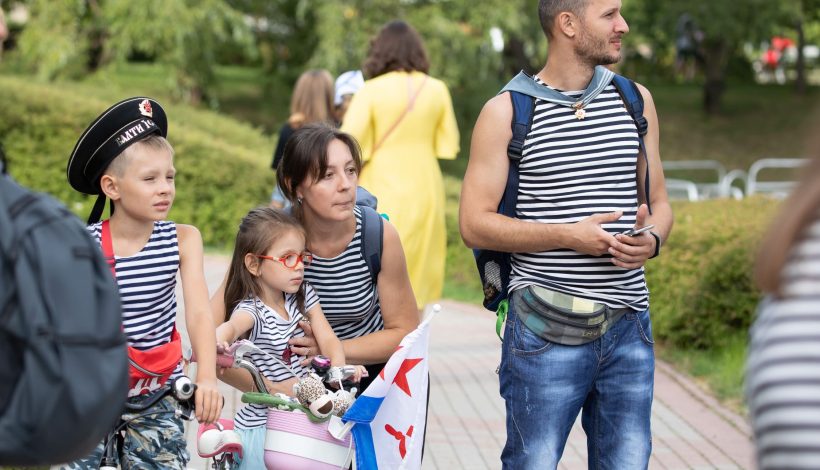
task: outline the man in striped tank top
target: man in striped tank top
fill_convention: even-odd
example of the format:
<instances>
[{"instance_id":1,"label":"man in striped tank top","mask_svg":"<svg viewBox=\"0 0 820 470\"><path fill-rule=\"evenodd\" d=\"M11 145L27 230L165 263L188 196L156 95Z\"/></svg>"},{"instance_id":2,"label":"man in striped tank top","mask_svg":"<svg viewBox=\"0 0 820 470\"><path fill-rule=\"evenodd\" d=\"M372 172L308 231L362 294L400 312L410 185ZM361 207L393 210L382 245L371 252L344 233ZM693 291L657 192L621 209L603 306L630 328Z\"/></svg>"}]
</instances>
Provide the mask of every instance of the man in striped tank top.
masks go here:
<instances>
[{"instance_id":1,"label":"man in striped tank top","mask_svg":"<svg viewBox=\"0 0 820 470\"><path fill-rule=\"evenodd\" d=\"M182 375L181 339L176 326L177 307L175 290L178 274L182 282L187 330L199 364L196 380L195 405L196 417L201 422L210 423L218 419L222 404L216 381L216 336L208 301L208 293L203 270L203 241L196 227L166 220L175 197L174 150L166 139L168 124L164 109L156 101L143 97L135 97L117 103L101 114L81 135L69 159L67 177L74 190L99 196L88 221L89 234L100 244L118 285L123 308L123 329L127 339L130 367L128 396L122 399L137 403L158 391L166 382ZM123 468L185 469L189 459L182 421L173 397L167 396L138 416L125 414L125 438L121 449L117 450ZM63 468L98 468L103 454L102 442L90 455ZM110 219L100 221L106 199L111 199Z\"/></svg>"},{"instance_id":2,"label":"man in striped tank top","mask_svg":"<svg viewBox=\"0 0 820 470\"><path fill-rule=\"evenodd\" d=\"M485 105L474 128L470 159L463 183L460 212L461 235L470 247L511 253L510 299L499 371L501 393L507 405L507 440L501 458L505 469L557 468L570 430L580 411L588 442L589 469L646 469L651 451L650 414L653 389L654 355L643 266L659 249L671 230L672 219L659 156L658 121L650 92L640 85L649 128L642 151L636 125L611 81L613 75L602 67L620 61L621 37L629 31L621 12L621 0L539 0L539 16L550 46L546 65L531 80L557 99L535 99L531 128L524 138L514 219L496 213L505 188L510 161L507 155L513 115L509 92L499 94ZM632 237L621 234L625 230L652 225L656 228ZM647 177L650 183L648 193L643 187Z\"/></svg>"}]
</instances>

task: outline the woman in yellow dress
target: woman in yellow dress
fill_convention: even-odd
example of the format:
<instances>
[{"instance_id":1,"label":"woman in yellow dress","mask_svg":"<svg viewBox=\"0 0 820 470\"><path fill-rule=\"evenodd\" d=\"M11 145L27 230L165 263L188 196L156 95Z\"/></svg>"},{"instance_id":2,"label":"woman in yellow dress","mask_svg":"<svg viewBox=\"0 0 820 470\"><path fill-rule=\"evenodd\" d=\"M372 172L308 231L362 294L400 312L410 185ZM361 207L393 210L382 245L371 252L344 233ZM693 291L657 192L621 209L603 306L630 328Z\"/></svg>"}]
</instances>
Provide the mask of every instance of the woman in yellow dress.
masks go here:
<instances>
[{"instance_id":1,"label":"woman in yellow dress","mask_svg":"<svg viewBox=\"0 0 820 470\"><path fill-rule=\"evenodd\" d=\"M365 164L358 183L377 197L379 211L385 213L398 231L407 259L409 273L418 308L422 309L427 303L440 298L443 285L446 253L445 198L442 175L436 158L455 159L459 149L459 135L449 91L443 82L427 75L429 64L423 41L415 29L403 21L392 21L383 27L371 43L369 53L363 67L365 76L369 78L353 98L342 125L342 130L356 137L362 148L362 156Z\"/></svg>"}]
</instances>

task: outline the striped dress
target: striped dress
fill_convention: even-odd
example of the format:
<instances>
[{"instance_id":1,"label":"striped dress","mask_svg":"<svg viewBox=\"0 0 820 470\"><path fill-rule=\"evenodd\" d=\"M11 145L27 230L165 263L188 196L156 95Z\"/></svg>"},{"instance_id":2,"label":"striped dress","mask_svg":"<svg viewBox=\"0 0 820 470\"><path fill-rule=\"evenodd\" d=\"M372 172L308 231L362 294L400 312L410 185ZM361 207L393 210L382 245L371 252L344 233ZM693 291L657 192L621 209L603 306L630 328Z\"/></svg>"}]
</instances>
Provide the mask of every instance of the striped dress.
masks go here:
<instances>
[{"instance_id":1,"label":"striped dress","mask_svg":"<svg viewBox=\"0 0 820 470\"><path fill-rule=\"evenodd\" d=\"M249 356L264 377L275 382L287 380L294 377L293 373L300 378L304 373L300 361L305 358L292 354L287 364L293 372L289 371L280 361L284 359L284 355L290 338L304 336L304 332L297 323L305 317L298 311L296 295L285 293L285 308L289 318L285 319L269 306L256 297L243 300L234 309L232 315L240 311L253 316L254 324L248 339L268 354L253 352ZM267 406L246 403L236 414L237 427L246 429L266 424ZM305 284L305 312L318 305L318 298L310 285Z\"/></svg>"},{"instance_id":2,"label":"striped dress","mask_svg":"<svg viewBox=\"0 0 820 470\"><path fill-rule=\"evenodd\" d=\"M638 201L636 178L636 168L639 149L639 138L636 127L613 84L609 85L585 108L587 114L583 120L576 119L574 109L541 100L536 100L531 130L527 136L519 168L520 178L516 211L518 219L532 222L562 224L574 223L595 214L623 211L623 215L618 221L603 225L604 229L614 234L632 228L635 224ZM535 285L600 302L614 308L627 307L637 310L648 309L648 295L643 268L630 270L613 265L609 254L598 256L586 255L567 248L533 253L513 253L510 292L531 285ZM579 98L583 92L562 92L572 98Z\"/></svg>"},{"instance_id":3,"label":"striped dress","mask_svg":"<svg viewBox=\"0 0 820 470\"><path fill-rule=\"evenodd\" d=\"M128 257L115 256L116 277L123 308L123 328L129 345L139 350L146 350L170 342L175 325L177 306L175 292L177 274L179 267L179 251L176 224L170 221L154 221L154 228L146 245L137 253ZM93 238L100 244L102 221L87 227ZM176 379L182 372L181 361L171 377ZM136 391L131 390L128 396L132 396Z\"/></svg>"},{"instance_id":4,"label":"striped dress","mask_svg":"<svg viewBox=\"0 0 820 470\"><path fill-rule=\"evenodd\" d=\"M803 240L795 246L782 272L783 299L767 298L761 303L751 334L747 366L746 390L751 419L757 443L758 461L761 469L820 469L820 213L818 219L809 227Z\"/></svg>"},{"instance_id":5,"label":"striped dress","mask_svg":"<svg viewBox=\"0 0 820 470\"><path fill-rule=\"evenodd\" d=\"M332 258L324 258L314 255L312 263L305 268L304 278L312 285L319 297L324 314L339 339L352 339L382 330L384 326L379 303L377 285L372 282L368 268L361 251L361 211L359 207L353 207L356 220L356 230L352 240L342 253Z\"/></svg>"}]
</instances>

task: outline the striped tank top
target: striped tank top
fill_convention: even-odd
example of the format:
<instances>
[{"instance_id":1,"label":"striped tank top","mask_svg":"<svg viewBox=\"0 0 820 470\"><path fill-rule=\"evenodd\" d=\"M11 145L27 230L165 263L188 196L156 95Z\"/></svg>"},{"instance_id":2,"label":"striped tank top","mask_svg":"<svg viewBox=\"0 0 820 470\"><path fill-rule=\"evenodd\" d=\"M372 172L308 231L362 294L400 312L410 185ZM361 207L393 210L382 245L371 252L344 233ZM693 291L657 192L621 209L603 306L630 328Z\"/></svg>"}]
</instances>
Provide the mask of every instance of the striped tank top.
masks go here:
<instances>
[{"instance_id":1,"label":"striped tank top","mask_svg":"<svg viewBox=\"0 0 820 470\"><path fill-rule=\"evenodd\" d=\"M235 307L232 315L240 311L246 312L253 317L254 323L248 339L266 353L250 352L250 358L263 376L272 381L277 382L294 378L294 372L299 378L305 374L300 362L304 357L291 355L287 364L293 372L290 371L278 361L284 360L289 338L304 336L304 332L297 323L304 318L297 306L297 297L293 294L285 294L285 308L289 318L285 319L269 306L256 297L249 298L242 301ZM268 407L263 405L247 404L236 413L237 426L244 429L265 425ZM305 313L318 304L318 298L310 285L305 283Z\"/></svg>"},{"instance_id":2,"label":"striped tank top","mask_svg":"<svg viewBox=\"0 0 820 470\"><path fill-rule=\"evenodd\" d=\"M623 211L623 216L616 222L605 224L601 227L613 235L634 227L638 202L636 178L636 168L639 149L639 138L636 127L614 85L608 85L586 108L586 117L578 120L573 109L536 99L531 131L527 135L519 168L520 176L516 213L519 219L533 222L563 224L574 223L595 214ZM510 291L533 285L604 303L614 308L628 307L638 311L648 309L648 295L643 268L630 270L611 264L611 255L591 256L568 249L557 249L542 252L513 254ZM563 93L572 98L580 98L582 91Z\"/></svg>"},{"instance_id":3,"label":"striped tank top","mask_svg":"<svg viewBox=\"0 0 820 470\"><path fill-rule=\"evenodd\" d=\"M361 211L359 207L353 207L356 220L356 229L352 240L341 254L332 258L323 258L315 255L311 264L305 268L304 277L312 285L319 297L324 314L339 339L351 339L382 330L384 326L379 303L377 286L372 282L368 268L361 251Z\"/></svg>"},{"instance_id":4,"label":"striped tank top","mask_svg":"<svg viewBox=\"0 0 820 470\"><path fill-rule=\"evenodd\" d=\"M169 342L175 325L177 306L175 292L177 274L179 266L179 251L176 224L170 221L154 221L154 228L146 245L137 253L128 257L116 256L116 277L123 308L123 328L129 345L139 350L147 350ZM94 240L101 243L101 221L87 227ZM171 377L174 378L181 374L182 367L181 362Z\"/></svg>"},{"instance_id":5,"label":"striped tank top","mask_svg":"<svg viewBox=\"0 0 820 470\"><path fill-rule=\"evenodd\" d=\"M747 400L756 442L759 469L820 469L820 212L815 222L809 226L802 241L794 247L782 272L782 298L767 298L761 303L757 317L751 329L746 378Z\"/></svg>"}]
</instances>

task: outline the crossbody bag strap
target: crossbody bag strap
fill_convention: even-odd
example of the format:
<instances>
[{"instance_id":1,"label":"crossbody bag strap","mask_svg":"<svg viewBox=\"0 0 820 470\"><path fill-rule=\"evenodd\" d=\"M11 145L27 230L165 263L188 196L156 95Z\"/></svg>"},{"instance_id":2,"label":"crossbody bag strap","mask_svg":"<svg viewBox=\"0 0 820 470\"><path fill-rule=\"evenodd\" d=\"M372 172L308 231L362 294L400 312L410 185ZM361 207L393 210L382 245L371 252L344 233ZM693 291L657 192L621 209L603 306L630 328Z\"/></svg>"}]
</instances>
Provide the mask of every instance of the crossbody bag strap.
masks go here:
<instances>
[{"instance_id":1,"label":"crossbody bag strap","mask_svg":"<svg viewBox=\"0 0 820 470\"><path fill-rule=\"evenodd\" d=\"M397 127L413 107L416 99L427 82L430 77L425 74L422 82L418 89L413 92L412 87L412 76L408 76L408 103L406 108L394 123L374 146L371 155L374 155L381 146Z\"/></svg>"},{"instance_id":2,"label":"crossbody bag strap","mask_svg":"<svg viewBox=\"0 0 820 470\"><path fill-rule=\"evenodd\" d=\"M111 235L109 219L107 219L102 222L101 229L101 245L104 257L106 262L109 266L113 277L116 279L116 261L113 249L113 244Z\"/></svg>"},{"instance_id":3,"label":"crossbody bag strap","mask_svg":"<svg viewBox=\"0 0 820 470\"><path fill-rule=\"evenodd\" d=\"M101 246L105 260L109 267L114 278L116 279L116 261L113 248L113 243L110 228L110 219L105 219L101 225ZM127 346L129 364L136 369L144 373L158 377L165 375L148 369L138 363L134 358L146 353L130 346ZM175 355L177 350L179 350L179 356L181 359L181 340L175 324L171 333L170 342L163 345L172 351L168 354Z\"/></svg>"}]
</instances>

